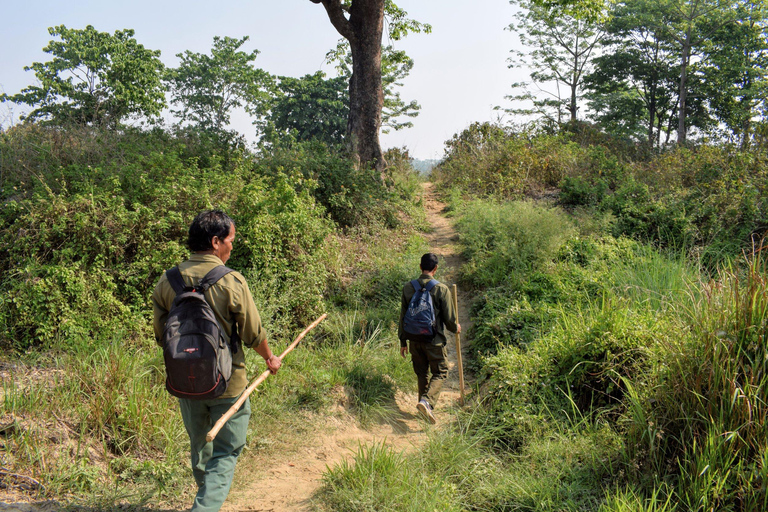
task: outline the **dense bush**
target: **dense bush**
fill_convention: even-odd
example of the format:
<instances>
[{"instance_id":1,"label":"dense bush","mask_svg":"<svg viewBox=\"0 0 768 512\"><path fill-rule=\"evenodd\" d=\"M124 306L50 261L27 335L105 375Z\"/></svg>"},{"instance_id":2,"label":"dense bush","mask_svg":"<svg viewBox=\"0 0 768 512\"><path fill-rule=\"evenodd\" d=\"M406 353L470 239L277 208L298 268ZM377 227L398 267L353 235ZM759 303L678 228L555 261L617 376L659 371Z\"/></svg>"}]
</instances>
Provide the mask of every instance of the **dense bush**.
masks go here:
<instances>
[{"instance_id":1,"label":"dense bush","mask_svg":"<svg viewBox=\"0 0 768 512\"><path fill-rule=\"evenodd\" d=\"M400 213L401 209L410 210L409 204L414 193L415 172L393 153L393 165L388 169L389 183L385 183L378 172L371 168L357 167L342 148L329 147L317 141L279 145L260 155L253 165L254 173L261 175L274 175L283 173L294 177L293 184L300 189L307 187L338 225L344 228L375 224L391 228L401 224Z\"/></svg>"},{"instance_id":2,"label":"dense bush","mask_svg":"<svg viewBox=\"0 0 768 512\"><path fill-rule=\"evenodd\" d=\"M696 149L678 149L662 154L647 162L637 162L622 181L607 178L605 174L594 169L585 175L566 178L561 184L560 201L567 205L589 205L599 210L611 212L615 216L614 235L624 234L664 246L693 251L707 267L713 270L718 263L735 256L751 245L753 236L761 236L768 228L766 217L768 206L768 165L765 154L757 153L729 152L727 148L703 147Z\"/></svg>"},{"instance_id":3,"label":"dense bush","mask_svg":"<svg viewBox=\"0 0 768 512\"><path fill-rule=\"evenodd\" d=\"M537 195L559 186L563 180L577 180L570 188L578 187L578 181L586 176L599 176L608 187L621 180L627 169L619 158L600 145L582 145L574 141L574 134L567 132L556 135L511 132L499 126L487 123L475 123L446 142L446 155L432 174L434 180L445 189L460 188L463 192L481 197L518 198L524 195ZM581 184L582 191L570 194L578 201L585 202L586 184Z\"/></svg>"},{"instance_id":4,"label":"dense bush","mask_svg":"<svg viewBox=\"0 0 768 512\"><path fill-rule=\"evenodd\" d=\"M523 271L535 271L552 259L575 231L566 215L557 209L539 207L527 202L499 203L491 201L478 201L469 203L460 211L457 223L465 256L469 259L463 270L467 280L478 286L494 286L512 280Z\"/></svg>"},{"instance_id":5,"label":"dense bush","mask_svg":"<svg viewBox=\"0 0 768 512\"><path fill-rule=\"evenodd\" d=\"M744 152L725 147L702 146L695 148L676 148L654 155L641 155L621 142L605 137L579 126L565 127L559 135L513 132L496 125L475 123L446 142L446 156L433 173L433 179L445 190L478 197L518 198L524 195L537 197L557 186L559 203L566 207L589 207L600 213L611 213L615 219L612 232L613 236L625 235L665 247L687 250L697 256L711 271L718 263L738 255L752 243L752 237L764 235L768 228L768 156L764 151Z\"/></svg>"},{"instance_id":6,"label":"dense bush","mask_svg":"<svg viewBox=\"0 0 768 512\"><path fill-rule=\"evenodd\" d=\"M14 154L18 161L10 166L27 172L2 174L5 199L0 215L0 265L3 286L9 291L0 304L0 336L4 343L20 348L39 343L69 343L108 336L115 330L138 332L147 324L133 317L145 318L149 311L148 298L161 272L187 257L186 230L192 218L204 208L224 208L236 221L239 236L231 264L246 274L252 285L266 293L259 297L260 306L270 303L265 320L278 319L281 326L305 320L321 308L327 273L322 264L331 227L311 193L315 184L279 172L265 176L256 175L236 147L229 162L239 162L225 169L213 153L208 157L209 167L201 167L185 143L162 132L148 134L129 132L122 138L118 134L97 132L68 133L25 127L3 133L1 154Z\"/></svg>"},{"instance_id":7,"label":"dense bush","mask_svg":"<svg viewBox=\"0 0 768 512\"><path fill-rule=\"evenodd\" d=\"M280 332L315 315L324 306L330 273L339 271L329 239L334 223L351 229L404 226L418 205L412 199L421 190L406 150L390 150L385 183L373 170L357 169L343 153L318 143L294 144L257 155L248 154L238 141L191 129L174 132L125 129L121 132L85 128L64 130L25 124L0 133L0 196L4 200L0 216L0 271L7 294L0 302L0 340L21 349L37 343L67 343L110 336L115 330L141 331L149 310L148 297L161 272L186 257L185 241L188 224L199 211L213 207L225 209L236 221L238 235L230 265L246 274L266 323ZM393 285L391 278L370 292Z\"/></svg>"}]
</instances>

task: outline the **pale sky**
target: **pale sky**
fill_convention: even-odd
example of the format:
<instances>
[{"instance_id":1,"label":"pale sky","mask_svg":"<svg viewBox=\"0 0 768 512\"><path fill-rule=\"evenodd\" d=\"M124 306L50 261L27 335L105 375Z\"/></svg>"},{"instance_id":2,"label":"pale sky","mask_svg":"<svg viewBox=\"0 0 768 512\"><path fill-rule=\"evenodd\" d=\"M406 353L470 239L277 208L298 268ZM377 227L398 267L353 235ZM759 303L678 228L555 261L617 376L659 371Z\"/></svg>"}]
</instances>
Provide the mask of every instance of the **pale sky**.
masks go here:
<instances>
[{"instance_id":1,"label":"pale sky","mask_svg":"<svg viewBox=\"0 0 768 512\"><path fill-rule=\"evenodd\" d=\"M214 36L251 37L241 49L248 51L257 49L261 52L254 65L274 75L298 77L321 70L333 77L335 71L323 61L326 52L335 46L340 37L330 23L323 7L308 0L234 0L215 2L196 0L168 0L120 2L100 0L4 0L2 9L4 21L0 30L0 90L12 95L35 82L34 74L23 70L24 66L49 60L50 56L41 50L52 39L46 28L63 24L70 28L83 28L89 24L100 31L112 33L121 29L134 29L136 40L147 48L161 51L161 59L169 68L178 65L177 54L186 50L209 54ZM413 34L395 44L415 60L415 65L400 91L404 101L416 100L423 107L412 128L381 135L382 147L407 147L413 157L421 159L442 158L446 140L473 122L496 120L500 114L493 106L510 106L504 97L511 92L510 84L528 79L521 71L507 68L510 49L518 44L516 36L505 28L511 23L515 8L506 0L398 0L397 4L414 19L433 25L432 34ZM234 117L232 127L252 139L254 134L248 118L244 115ZM0 105L0 120L7 123L10 114L18 114L19 108L9 113L7 105Z\"/></svg>"}]
</instances>

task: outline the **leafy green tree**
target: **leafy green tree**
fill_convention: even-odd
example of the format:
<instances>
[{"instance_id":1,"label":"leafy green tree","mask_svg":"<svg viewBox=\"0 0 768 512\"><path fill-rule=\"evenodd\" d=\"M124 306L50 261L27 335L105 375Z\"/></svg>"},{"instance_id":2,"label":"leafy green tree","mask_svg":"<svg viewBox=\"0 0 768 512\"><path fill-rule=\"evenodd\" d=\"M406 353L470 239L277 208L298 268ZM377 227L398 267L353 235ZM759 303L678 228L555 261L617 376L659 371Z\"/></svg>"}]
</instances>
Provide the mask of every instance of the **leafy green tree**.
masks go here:
<instances>
[{"instance_id":1,"label":"leafy green tree","mask_svg":"<svg viewBox=\"0 0 768 512\"><path fill-rule=\"evenodd\" d=\"M513 101L527 101L532 103L533 109L514 108L507 111L519 114L536 114L544 116L558 124L564 123L565 111L570 121L576 121L581 88L585 74L589 72L593 54L603 36L602 28L591 19L578 17L561 8L547 8L529 0L511 0L510 3L519 5L520 9L509 29L517 33L523 45L531 49L528 53L513 51L509 67L529 67L532 84L536 86L542 94L533 93L525 83L512 84L514 89L523 90L522 94L510 96ZM554 90L546 89L553 84Z\"/></svg>"},{"instance_id":2,"label":"leafy green tree","mask_svg":"<svg viewBox=\"0 0 768 512\"><path fill-rule=\"evenodd\" d=\"M703 46L703 58L698 68L707 77L704 83L706 96L713 112L717 119L726 126L731 135L739 144L744 151L748 148L755 131L755 124L764 120L768 106L768 32L768 6L764 0L747 0L739 2L736 11L738 22L725 26L720 26Z\"/></svg>"},{"instance_id":3,"label":"leafy green tree","mask_svg":"<svg viewBox=\"0 0 768 512\"><path fill-rule=\"evenodd\" d=\"M534 4L548 11L558 11L570 16L592 22L598 21L603 17L606 5L606 0L532 0Z\"/></svg>"},{"instance_id":4,"label":"leafy green tree","mask_svg":"<svg viewBox=\"0 0 768 512\"><path fill-rule=\"evenodd\" d=\"M677 84L679 56L674 45L666 39L660 29L664 24L665 13L657 0L637 0L615 4L605 24L606 35L602 42L603 52L593 60L594 69L585 79L591 113L590 117L611 133L639 139L644 138L649 147L661 144L661 133L667 133L667 142L674 129L671 124L675 116L677 104Z\"/></svg>"},{"instance_id":5,"label":"leafy green tree","mask_svg":"<svg viewBox=\"0 0 768 512\"><path fill-rule=\"evenodd\" d=\"M222 132L229 123L232 111L242 106L248 114L255 115L262 113L263 103L269 99L269 92L273 86L271 76L263 70L253 67L253 61L257 58L259 51L246 52L239 49L249 39L248 35L240 39L216 36L213 40L213 45L210 55L187 51L176 55L182 60L177 68L168 70L166 79L172 93L172 103L180 108L172 111L184 122L191 122L203 129Z\"/></svg>"},{"instance_id":6,"label":"leafy green tree","mask_svg":"<svg viewBox=\"0 0 768 512\"><path fill-rule=\"evenodd\" d=\"M265 119L265 130L266 139L274 141L288 135L299 141L315 140L324 142L329 145L343 145L349 111L346 77L326 79L324 73L319 72L300 78L278 77L277 92L270 102L269 111Z\"/></svg>"},{"instance_id":7,"label":"leafy green tree","mask_svg":"<svg viewBox=\"0 0 768 512\"><path fill-rule=\"evenodd\" d=\"M379 133L382 123L382 111L384 104L384 96L381 59L382 55L382 37L384 33L384 21L386 16L389 37L393 40L399 40L411 32L430 31L431 27L407 18L407 13L401 9L391 0L309 0L314 3L323 5L331 23L341 36L349 42L352 61L352 72L349 83L349 94L350 108L348 121L346 142L351 154L363 165L373 165L382 173L386 165L379 141Z\"/></svg>"},{"instance_id":8,"label":"leafy green tree","mask_svg":"<svg viewBox=\"0 0 768 512\"><path fill-rule=\"evenodd\" d=\"M689 123L687 118L692 109L689 105L689 92L692 88L690 82L696 78L689 70L693 58L714 32L725 26L730 25L736 20L735 11L735 2L731 0L660 0L659 4L665 13L664 23L658 28L665 32L665 40L676 42L679 52L678 109L677 143L682 145L686 142Z\"/></svg>"},{"instance_id":9,"label":"leafy green tree","mask_svg":"<svg viewBox=\"0 0 768 512\"><path fill-rule=\"evenodd\" d=\"M113 35L98 31L90 24L84 29L69 29L64 25L48 28L49 35L60 38L52 41L42 50L54 57L46 63L36 62L24 69L34 72L40 85L26 87L16 95L1 95L0 100L29 105L34 109L22 118L58 124L74 123L82 125L99 125L116 126L127 116L134 115L157 118L165 106L165 97L161 77L164 67L159 59L160 51L148 50L134 39L134 31L130 29L116 31Z\"/></svg>"},{"instance_id":10,"label":"leafy green tree","mask_svg":"<svg viewBox=\"0 0 768 512\"><path fill-rule=\"evenodd\" d=\"M382 131L388 134L390 129L397 130L413 127L413 123L407 120L401 122L400 117L414 118L418 116L421 107L414 99L406 103L395 88L402 87L402 80L407 77L414 65L414 61L402 50L397 50L391 45L382 46L381 68L383 92L384 96L382 110ZM326 56L326 62L335 62L337 71L346 80L350 80L352 73L352 60L348 41L342 39L334 50L330 51Z\"/></svg>"}]
</instances>

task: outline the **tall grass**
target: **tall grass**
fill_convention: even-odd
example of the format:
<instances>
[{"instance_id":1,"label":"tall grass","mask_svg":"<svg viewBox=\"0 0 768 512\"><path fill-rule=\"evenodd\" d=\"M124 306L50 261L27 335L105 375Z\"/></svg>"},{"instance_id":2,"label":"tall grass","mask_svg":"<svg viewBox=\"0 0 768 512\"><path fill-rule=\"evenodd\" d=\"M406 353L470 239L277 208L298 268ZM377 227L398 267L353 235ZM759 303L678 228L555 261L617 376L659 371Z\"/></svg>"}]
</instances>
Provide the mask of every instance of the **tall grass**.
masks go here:
<instances>
[{"instance_id":1,"label":"tall grass","mask_svg":"<svg viewBox=\"0 0 768 512\"><path fill-rule=\"evenodd\" d=\"M663 253L648 246L637 245L633 257L622 260L612 272L614 282L619 294L630 299L634 308L647 308L657 311L662 311L670 307L679 308L689 307L692 301L698 300L699 291L690 285L698 279L698 272L686 258L680 253L669 252Z\"/></svg>"},{"instance_id":2,"label":"tall grass","mask_svg":"<svg viewBox=\"0 0 768 512\"><path fill-rule=\"evenodd\" d=\"M478 286L497 286L506 282L517 273L538 269L555 256L562 246L576 232L563 212L556 209L536 206L527 202L500 203L487 200L478 200L467 203L461 211L457 224L465 255L469 261L462 271L468 280Z\"/></svg>"},{"instance_id":3,"label":"tall grass","mask_svg":"<svg viewBox=\"0 0 768 512\"><path fill-rule=\"evenodd\" d=\"M521 321L524 317L504 303L504 286L509 287L508 301L549 312L538 316L534 338L526 344L512 344L513 330L496 329L499 350L481 359L485 379L480 397L470 411L455 416L449 424L431 432L424 448L405 457L405 466L449 485L451 505L462 510L539 510L662 511L767 510L766 381L768 318L768 276L764 251L758 251L742 265L725 268L709 280L685 259L633 243L606 238L572 239L536 268L523 266L492 290L476 320L478 334L507 315ZM360 490L375 479L366 470L373 454L358 455L357 466L345 466L344 478L336 480L333 489L326 487L325 503L350 489ZM404 483L388 483L392 492L378 491L381 507L358 503L348 510L384 510L402 494ZM477 274L491 272L498 245L489 245L487 254L473 253ZM464 207L472 216L472 223L460 224L462 230L479 225L496 212ZM423 501L422 508L430 509L431 502Z\"/></svg>"},{"instance_id":4,"label":"tall grass","mask_svg":"<svg viewBox=\"0 0 768 512\"><path fill-rule=\"evenodd\" d=\"M762 510L768 508L766 456L768 439L766 391L768 384L768 353L765 345L768 332L768 275L765 256L759 251L741 266L721 269L716 278L702 284L690 308L681 310L690 321L690 335L679 340L671 340L666 351L666 361L651 378L650 388L647 393L632 396L632 408L644 423L634 422L630 434L636 448L631 453L650 468L665 468L670 474L678 476L677 497L689 510ZM654 440L646 433L648 424L656 425Z\"/></svg>"},{"instance_id":5,"label":"tall grass","mask_svg":"<svg viewBox=\"0 0 768 512\"><path fill-rule=\"evenodd\" d=\"M419 512L424 510L457 511L464 510L454 502L452 489L449 483L425 473L418 467L413 467L403 455L382 443L360 447L352 463L344 461L327 472L323 478L323 486L318 494L329 510L340 512L382 511L401 512Z\"/></svg>"},{"instance_id":6,"label":"tall grass","mask_svg":"<svg viewBox=\"0 0 768 512\"><path fill-rule=\"evenodd\" d=\"M4 463L22 474L32 475L42 483L41 496L71 499L82 503L129 494L145 499L150 496L172 498L180 492L170 483L184 475L186 437L175 401L164 390L158 369L159 357L154 347L135 345L118 338L104 343L91 351L59 355L43 366L28 367L15 378L3 382L3 400L0 404L0 416L15 418L19 428L5 442L13 457Z\"/></svg>"}]
</instances>

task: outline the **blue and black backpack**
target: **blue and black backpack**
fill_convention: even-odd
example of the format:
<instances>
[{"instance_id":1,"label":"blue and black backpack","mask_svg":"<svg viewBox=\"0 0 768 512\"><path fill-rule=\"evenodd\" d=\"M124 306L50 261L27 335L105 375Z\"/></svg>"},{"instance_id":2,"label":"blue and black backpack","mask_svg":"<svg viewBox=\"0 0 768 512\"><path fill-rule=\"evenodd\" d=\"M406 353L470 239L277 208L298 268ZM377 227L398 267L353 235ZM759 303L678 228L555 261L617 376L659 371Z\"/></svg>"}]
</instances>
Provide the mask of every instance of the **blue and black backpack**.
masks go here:
<instances>
[{"instance_id":1,"label":"blue and black backpack","mask_svg":"<svg viewBox=\"0 0 768 512\"><path fill-rule=\"evenodd\" d=\"M415 292L411 299L403 320L403 329L406 335L406 339L413 341L431 342L434 339L436 318L432 297L430 292L439 282L433 278L423 286L416 280L410 281L414 288Z\"/></svg>"}]
</instances>

